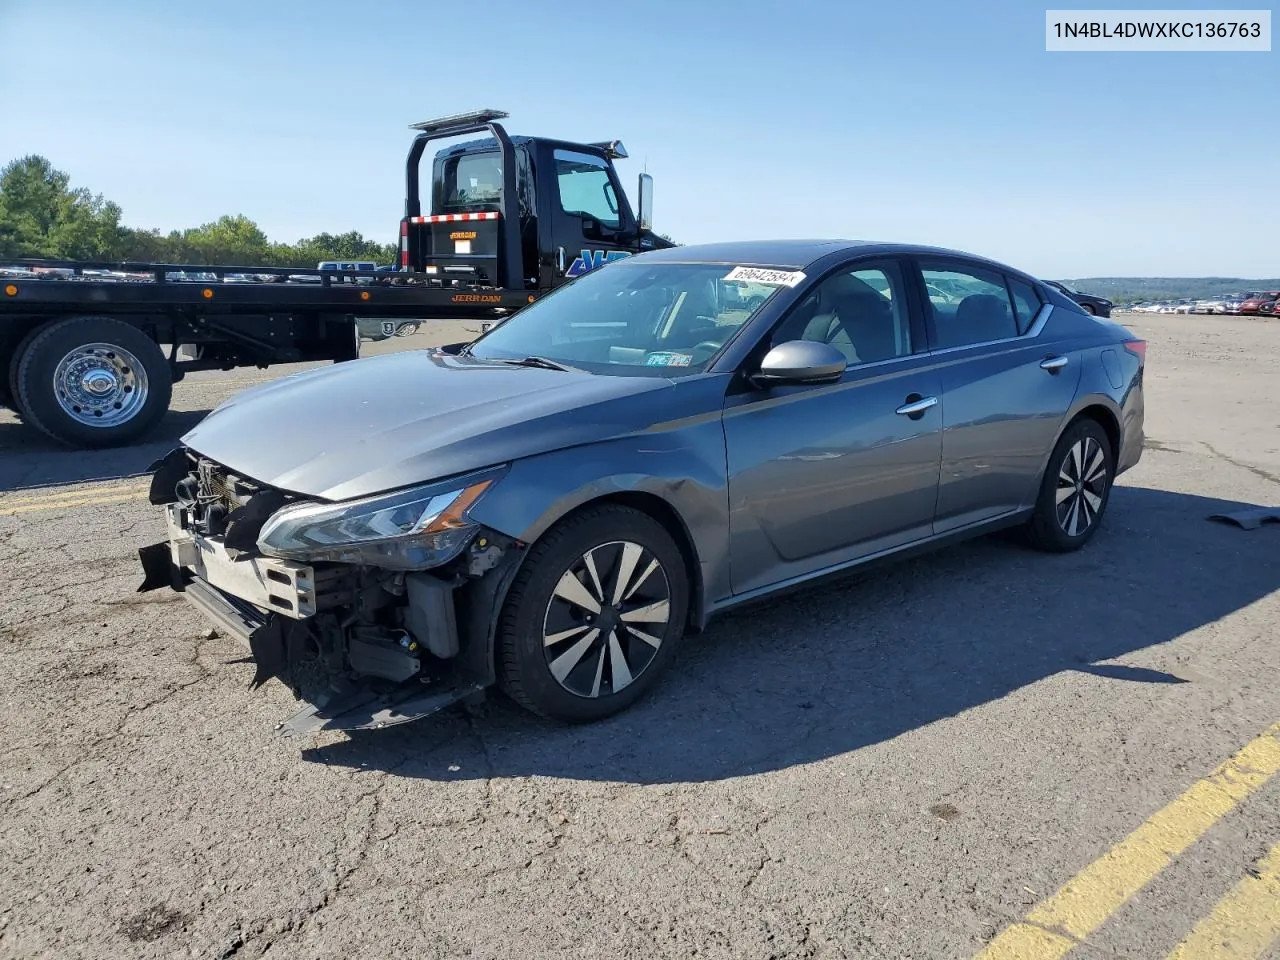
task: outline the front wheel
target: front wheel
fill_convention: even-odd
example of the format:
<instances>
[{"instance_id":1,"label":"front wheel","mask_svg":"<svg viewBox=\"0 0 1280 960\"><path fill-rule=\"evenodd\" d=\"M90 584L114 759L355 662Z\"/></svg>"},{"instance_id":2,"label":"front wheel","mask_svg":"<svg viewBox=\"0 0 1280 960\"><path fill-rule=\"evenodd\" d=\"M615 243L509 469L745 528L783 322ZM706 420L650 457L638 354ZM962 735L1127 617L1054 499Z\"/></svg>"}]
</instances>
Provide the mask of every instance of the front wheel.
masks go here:
<instances>
[{"instance_id":1,"label":"front wheel","mask_svg":"<svg viewBox=\"0 0 1280 960\"><path fill-rule=\"evenodd\" d=\"M1033 546L1051 552L1069 552L1080 548L1094 535L1103 518L1109 499L1114 473L1110 441L1100 424L1091 419L1082 419L1075 423L1063 434L1050 457L1033 514L1026 527Z\"/></svg>"},{"instance_id":2,"label":"front wheel","mask_svg":"<svg viewBox=\"0 0 1280 960\"><path fill-rule=\"evenodd\" d=\"M157 344L137 327L107 317L75 317L56 322L29 337L18 357L13 376L16 397L25 420L49 436L73 447L103 448L131 442L149 431L167 411L172 389L169 367Z\"/></svg>"},{"instance_id":3,"label":"front wheel","mask_svg":"<svg viewBox=\"0 0 1280 960\"><path fill-rule=\"evenodd\" d=\"M418 331L419 327L418 323L407 323L402 325L396 330L395 335L399 337L407 337L413 335Z\"/></svg>"},{"instance_id":4,"label":"front wheel","mask_svg":"<svg viewBox=\"0 0 1280 960\"><path fill-rule=\"evenodd\" d=\"M517 703L540 715L569 723L598 720L621 711L639 699L653 686L670 660L684 632L690 592L687 569L681 551L667 530L649 515L628 507L611 504L587 509L556 525L533 545L508 594L498 632L500 674L503 688Z\"/></svg>"},{"instance_id":5,"label":"front wheel","mask_svg":"<svg viewBox=\"0 0 1280 960\"><path fill-rule=\"evenodd\" d=\"M1082 309L1088 314L1092 316L1096 316L1096 311L1095 307L1090 304L1086 303L1082 305Z\"/></svg>"}]
</instances>

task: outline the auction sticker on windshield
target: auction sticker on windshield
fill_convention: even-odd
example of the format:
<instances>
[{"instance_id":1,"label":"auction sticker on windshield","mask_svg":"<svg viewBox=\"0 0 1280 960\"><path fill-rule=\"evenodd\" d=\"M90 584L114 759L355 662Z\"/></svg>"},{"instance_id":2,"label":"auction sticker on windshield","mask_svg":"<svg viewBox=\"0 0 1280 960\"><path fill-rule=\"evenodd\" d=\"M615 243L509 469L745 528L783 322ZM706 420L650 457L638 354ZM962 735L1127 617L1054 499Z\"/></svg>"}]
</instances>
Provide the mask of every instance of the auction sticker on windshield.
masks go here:
<instances>
[{"instance_id":1,"label":"auction sticker on windshield","mask_svg":"<svg viewBox=\"0 0 1280 960\"><path fill-rule=\"evenodd\" d=\"M794 287L805 279L805 274L800 271L790 271L753 267L735 266L723 279L727 281L735 281L754 282Z\"/></svg>"}]
</instances>

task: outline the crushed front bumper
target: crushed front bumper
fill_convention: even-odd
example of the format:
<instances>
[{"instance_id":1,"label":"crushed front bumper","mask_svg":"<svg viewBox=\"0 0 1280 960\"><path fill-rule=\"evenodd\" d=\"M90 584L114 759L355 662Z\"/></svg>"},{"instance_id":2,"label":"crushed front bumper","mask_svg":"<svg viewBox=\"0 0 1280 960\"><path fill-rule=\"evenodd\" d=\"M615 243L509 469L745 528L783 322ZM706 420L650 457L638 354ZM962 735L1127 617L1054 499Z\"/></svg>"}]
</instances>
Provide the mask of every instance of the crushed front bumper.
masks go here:
<instances>
[{"instance_id":1,"label":"crushed front bumper","mask_svg":"<svg viewBox=\"0 0 1280 960\"><path fill-rule=\"evenodd\" d=\"M138 592L167 588L179 591L222 634L239 642L249 653L256 667L251 689L274 677L288 678L293 663L300 661L308 635L308 620L317 614L317 573L309 565L258 556L232 556L217 538L205 538L187 529L180 504L165 506L169 539L139 549L139 559L145 576ZM447 672L437 677L415 677L398 684L347 673L330 677L323 689L307 694L305 707L276 728L285 736L317 733L326 730L378 729L419 719L459 702L483 696L484 685ZM297 699L304 699L296 687Z\"/></svg>"}]
</instances>

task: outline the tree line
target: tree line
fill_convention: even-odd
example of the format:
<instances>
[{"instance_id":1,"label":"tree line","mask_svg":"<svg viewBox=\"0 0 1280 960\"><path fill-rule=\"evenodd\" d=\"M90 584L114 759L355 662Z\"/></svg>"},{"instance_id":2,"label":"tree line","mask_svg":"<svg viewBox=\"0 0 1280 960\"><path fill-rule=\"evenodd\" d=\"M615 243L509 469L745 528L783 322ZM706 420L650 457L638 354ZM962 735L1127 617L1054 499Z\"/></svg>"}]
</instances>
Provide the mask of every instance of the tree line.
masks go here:
<instances>
[{"instance_id":1,"label":"tree line","mask_svg":"<svg viewBox=\"0 0 1280 960\"><path fill-rule=\"evenodd\" d=\"M83 187L72 188L69 176L41 155L29 155L9 162L0 173L0 259L31 257L82 260L313 267L322 260L372 260L382 265L396 262L398 247L366 239L357 230L339 234L322 233L291 244L271 242L254 221L243 215L225 215L213 222L164 234L156 229L143 229L122 225L122 207Z\"/></svg>"}]
</instances>

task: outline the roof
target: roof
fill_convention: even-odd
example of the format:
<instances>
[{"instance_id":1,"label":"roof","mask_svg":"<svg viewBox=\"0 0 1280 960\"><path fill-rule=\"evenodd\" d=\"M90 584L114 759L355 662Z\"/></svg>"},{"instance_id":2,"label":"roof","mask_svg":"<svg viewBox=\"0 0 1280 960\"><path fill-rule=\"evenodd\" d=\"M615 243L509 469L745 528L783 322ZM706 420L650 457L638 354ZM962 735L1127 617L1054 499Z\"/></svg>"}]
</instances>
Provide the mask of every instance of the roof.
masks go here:
<instances>
[{"instance_id":1,"label":"roof","mask_svg":"<svg viewBox=\"0 0 1280 960\"><path fill-rule=\"evenodd\" d=\"M822 239L780 239L713 243L686 245L644 253L645 260L699 261L796 268L804 268L829 255L847 253L897 255L909 254L930 255L953 255L984 262L1005 269L1009 268L983 257L961 251L923 245L869 240Z\"/></svg>"},{"instance_id":2,"label":"roof","mask_svg":"<svg viewBox=\"0 0 1280 960\"><path fill-rule=\"evenodd\" d=\"M496 138L488 137L448 145L442 148L437 152L437 156L449 156L463 153L476 152L484 150L496 150L498 146ZM523 135L512 135L508 137L515 146L530 142L536 138Z\"/></svg>"}]
</instances>

